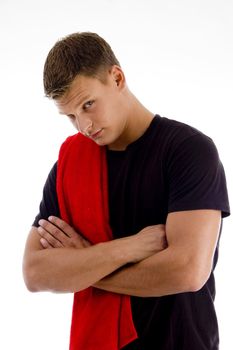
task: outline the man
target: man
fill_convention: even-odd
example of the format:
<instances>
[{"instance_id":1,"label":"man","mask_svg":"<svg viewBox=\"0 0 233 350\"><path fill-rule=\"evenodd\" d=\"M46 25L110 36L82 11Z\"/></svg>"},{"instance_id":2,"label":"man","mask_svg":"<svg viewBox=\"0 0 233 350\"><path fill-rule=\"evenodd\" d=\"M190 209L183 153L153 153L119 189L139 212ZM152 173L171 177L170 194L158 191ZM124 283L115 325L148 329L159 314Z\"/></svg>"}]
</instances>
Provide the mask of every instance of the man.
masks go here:
<instances>
[{"instance_id":1,"label":"man","mask_svg":"<svg viewBox=\"0 0 233 350\"><path fill-rule=\"evenodd\" d=\"M54 100L60 114L67 115L79 133L65 140L60 150L58 162L53 166L45 185L40 210L32 226L26 245L24 259L24 276L27 287L32 291L46 291L75 292L71 332L70 349L179 350L217 350L219 345L218 326L214 307L215 285L213 272L217 262L219 241L222 225L222 219L230 214L225 176L223 167L212 139L189 125L154 114L144 107L128 88L124 73L109 44L95 33L85 32L69 35L56 43L49 53L44 66L44 85L46 96ZM107 198L108 204L102 208L102 197ZM100 191L97 184L104 184Z\"/></svg>"}]
</instances>

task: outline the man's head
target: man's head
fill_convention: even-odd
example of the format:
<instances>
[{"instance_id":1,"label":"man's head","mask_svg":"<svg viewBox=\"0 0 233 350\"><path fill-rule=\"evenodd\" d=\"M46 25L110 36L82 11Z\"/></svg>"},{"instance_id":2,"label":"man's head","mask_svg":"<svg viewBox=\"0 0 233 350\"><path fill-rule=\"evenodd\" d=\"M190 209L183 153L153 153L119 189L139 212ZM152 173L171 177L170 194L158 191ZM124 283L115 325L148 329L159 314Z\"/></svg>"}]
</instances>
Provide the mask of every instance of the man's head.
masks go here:
<instances>
[{"instance_id":1,"label":"man's head","mask_svg":"<svg viewBox=\"0 0 233 350\"><path fill-rule=\"evenodd\" d=\"M47 57L44 67L44 87L45 95L53 99L57 99L65 94L76 77L80 75L99 79L101 82L105 83L106 73L113 65L120 65L109 44L105 40L95 33L87 32L79 32L67 36L58 41L50 51Z\"/></svg>"},{"instance_id":2,"label":"man's head","mask_svg":"<svg viewBox=\"0 0 233 350\"><path fill-rule=\"evenodd\" d=\"M133 114L132 103L132 95L127 87L124 74L117 59L106 41L94 33L85 32L72 34L57 42L49 53L44 66L44 87L46 96L53 99L60 113L68 116L77 130L94 140L98 144L119 147L125 143L125 132L128 127L129 113Z\"/></svg>"}]
</instances>

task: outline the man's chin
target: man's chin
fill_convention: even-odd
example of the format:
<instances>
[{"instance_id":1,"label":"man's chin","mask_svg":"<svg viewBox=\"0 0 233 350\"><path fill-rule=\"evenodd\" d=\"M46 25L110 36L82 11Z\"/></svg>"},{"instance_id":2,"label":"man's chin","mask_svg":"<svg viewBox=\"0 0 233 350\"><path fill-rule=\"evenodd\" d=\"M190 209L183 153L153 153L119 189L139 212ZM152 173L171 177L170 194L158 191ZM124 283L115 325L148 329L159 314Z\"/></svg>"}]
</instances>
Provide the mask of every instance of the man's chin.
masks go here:
<instances>
[{"instance_id":1,"label":"man's chin","mask_svg":"<svg viewBox=\"0 0 233 350\"><path fill-rule=\"evenodd\" d=\"M108 144L103 138L99 138L94 140L92 138L93 143L94 141L97 145L102 146L107 146Z\"/></svg>"}]
</instances>

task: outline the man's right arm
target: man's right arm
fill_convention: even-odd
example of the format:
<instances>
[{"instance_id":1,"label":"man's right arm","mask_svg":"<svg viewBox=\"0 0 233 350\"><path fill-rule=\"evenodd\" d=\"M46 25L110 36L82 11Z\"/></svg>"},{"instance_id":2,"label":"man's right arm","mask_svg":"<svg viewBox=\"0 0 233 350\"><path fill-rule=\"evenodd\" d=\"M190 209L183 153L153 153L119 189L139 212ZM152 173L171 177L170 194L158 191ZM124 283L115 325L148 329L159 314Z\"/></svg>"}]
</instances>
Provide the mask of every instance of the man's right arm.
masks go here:
<instances>
[{"instance_id":1,"label":"man's right arm","mask_svg":"<svg viewBox=\"0 0 233 350\"><path fill-rule=\"evenodd\" d=\"M24 279L28 289L32 291L74 292L82 290L93 285L100 280L128 263L134 263L142 260L154 254L158 251L158 233L160 232L161 236L165 237L164 225L155 225L153 230L148 230L131 236L113 240L82 248L65 247L61 248L44 249L40 242L40 236L36 227L32 227L27 240L25 250L23 262L23 271Z\"/></svg>"}]
</instances>

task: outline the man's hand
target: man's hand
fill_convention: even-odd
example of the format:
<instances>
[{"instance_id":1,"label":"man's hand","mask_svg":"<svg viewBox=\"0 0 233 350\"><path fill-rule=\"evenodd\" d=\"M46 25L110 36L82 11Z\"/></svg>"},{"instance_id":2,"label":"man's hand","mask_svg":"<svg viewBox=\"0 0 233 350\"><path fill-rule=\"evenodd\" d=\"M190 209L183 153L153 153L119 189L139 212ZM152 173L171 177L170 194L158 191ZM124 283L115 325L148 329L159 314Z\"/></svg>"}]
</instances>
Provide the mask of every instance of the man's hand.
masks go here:
<instances>
[{"instance_id":1,"label":"man's hand","mask_svg":"<svg viewBox=\"0 0 233 350\"><path fill-rule=\"evenodd\" d=\"M136 234L125 238L131 240L130 245L130 252L134 258L133 257L133 262L136 263L167 248L167 242L166 238L165 225L161 224L153 225L145 227Z\"/></svg>"},{"instance_id":2,"label":"man's hand","mask_svg":"<svg viewBox=\"0 0 233 350\"><path fill-rule=\"evenodd\" d=\"M158 252L168 247L166 236L165 225L163 224L156 224L158 225L154 225L148 226L144 228L140 231L139 230L138 235L146 235L150 234L151 235L155 235L155 252Z\"/></svg>"},{"instance_id":3,"label":"man's hand","mask_svg":"<svg viewBox=\"0 0 233 350\"><path fill-rule=\"evenodd\" d=\"M92 244L85 239L78 233L67 223L59 218L54 216L50 216L47 220L41 219L39 222L38 232L41 237L40 242L43 248L60 248L65 247L84 248L88 247Z\"/></svg>"}]
</instances>

